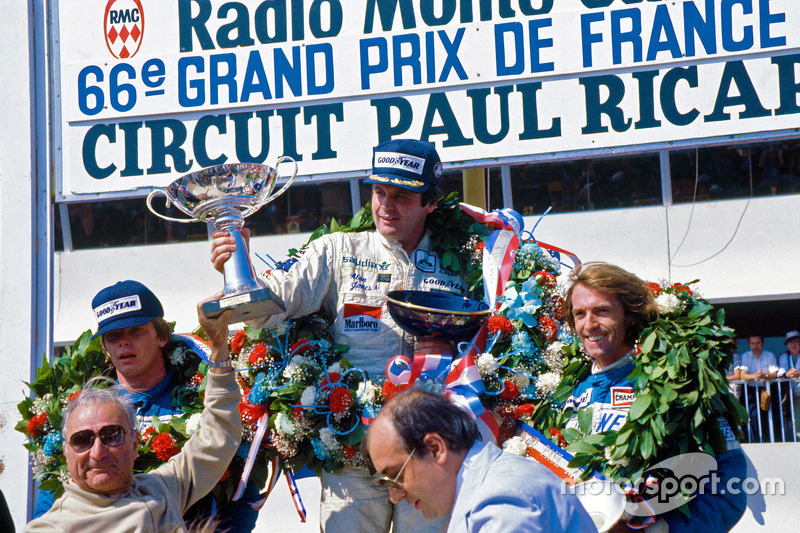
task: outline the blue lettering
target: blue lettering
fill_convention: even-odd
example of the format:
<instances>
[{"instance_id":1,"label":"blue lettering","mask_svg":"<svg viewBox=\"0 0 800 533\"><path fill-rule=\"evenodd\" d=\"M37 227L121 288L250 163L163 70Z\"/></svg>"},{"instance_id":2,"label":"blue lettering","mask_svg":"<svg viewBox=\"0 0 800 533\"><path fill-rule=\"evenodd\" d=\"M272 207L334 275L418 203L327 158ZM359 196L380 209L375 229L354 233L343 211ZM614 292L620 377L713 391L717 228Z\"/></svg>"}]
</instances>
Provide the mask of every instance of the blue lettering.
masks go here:
<instances>
[{"instance_id":1,"label":"blue lettering","mask_svg":"<svg viewBox=\"0 0 800 533\"><path fill-rule=\"evenodd\" d=\"M524 58L523 28L522 24L518 22L510 22L495 25L495 44L496 68L498 76L515 75L523 74L525 65ZM515 62L509 66L506 62L508 55L506 52L506 34L513 39L514 56Z\"/></svg>"},{"instance_id":2,"label":"blue lettering","mask_svg":"<svg viewBox=\"0 0 800 533\"><path fill-rule=\"evenodd\" d=\"M363 39L360 42L361 87L363 91L370 89L370 76L377 73L386 72L388 69L388 47L386 39L382 37ZM377 63L371 64L369 60L370 50L374 48L378 52Z\"/></svg>"},{"instance_id":3,"label":"blue lettering","mask_svg":"<svg viewBox=\"0 0 800 533\"><path fill-rule=\"evenodd\" d=\"M786 36L775 37L771 37L770 32L770 27L772 24L785 22L785 13L780 13L774 14L770 13L770 4L769 0L759 0L761 46L764 48L786 45Z\"/></svg>"},{"instance_id":4,"label":"blue lettering","mask_svg":"<svg viewBox=\"0 0 800 533\"><path fill-rule=\"evenodd\" d=\"M539 29L552 26L552 19L548 18L542 19L534 19L529 21L530 46L531 62L531 73L554 71L554 62L542 63L540 53L542 48L553 48L553 38L539 38Z\"/></svg>"},{"instance_id":5,"label":"blue lettering","mask_svg":"<svg viewBox=\"0 0 800 533\"><path fill-rule=\"evenodd\" d=\"M633 48L633 61L638 63L642 61L642 40L641 35L642 31L641 16L640 9L634 8L619 10L611 12L611 24L612 44L613 64L622 64L622 43L629 42ZM622 21L626 19L630 20L631 30L624 31L622 28Z\"/></svg>"},{"instance_id":6,"label":"blue lettering","mask_svg":"<svg viewBox=\"0 0 800 533\"><path fill-rule=\"evenodd\" d=\"M688 2L684 3L684 33L686 52L686 57L692 57L696 56L694 34L699 38L707 54L715 54L717 50L715 32L715 15L714 0L705 0L705 10L706 18L703 19L694 3Z\"/></svg>"},{"instance_id":7,"label":"blue lettering","mask_svg":"<svg viewBox=\"0 0 800 533\"><path fill-rule=\"evenodd\" d=\"M333 59L333 49L330 43L321 43L319 44L309 44L306 48L307 75L308 85L307 89L309 95L327 94L332 92L334 88ZM323 84L318 84L316 77L316 59L317 55L322 55L324 62L324 71L325 75Z\"/></svg>"},{"instance_id":8,"label":"blue lettering","mask_svg":"<svg viewBox=\"0 0 800 533\"><path fill-rule=\"evenodd\" d=\"M413 77L413 85L421 84L420 45L419 36L415 34L407 34L405 35L396 35L392 37L394 85L398 87L403 85L402 67L410 67ZM405 48L410 48L408 55L403 55L403 49L404 45L409 45Z\"/></svg>"},{"instance_id":9,"label":"blue lettering","mask_svg":"<svg viewBox=\"0 0 800 533\"><path fill-rule=\"evenodd\" d=\"M593 64L592 57L592 44L602 42L603 38L602 32L596 33L592 33L590 25L594 22L603 21L605 17L603 12L594 12L581 15L581 35L583 62L583 68L591 68Z\"/></svg>"},{"instance_id":10,"label":"blue lettering","mask_svg":"<svg viewBox=\"0 0 800 533\"><path fill-rule=\"evenodd\" d=\"M652 61L656 59L658 53L662 51L669 51L674 59L680 58L682 54L676 33L674 28L666 5L662 4L656 7L655 17L650 41L648 47L647 61ZM660 37L664 32L666 40L662 41Z\"/></svg>"},{"instance_id":11,"label":"blue lettering","mask_svg":"<svg viewBox=\"0 0 800 533\"><path fill-rule=\"evenodd\" d=\"M457 55L459 47L463 38L466 29L462 27L457 30L454 40L451 42L444 30L439 30L437 33L441 41L446 53L446 57L439 80L439 82L446 81L450 70L455 70L460 80L467 80L467 75Z\"/></svg>"},{"instance_id":12,"label":"blue lettering","mask_svg":"<svg viewBox=\"0 0 800 533\"><path fill-rule=\"evenodd\" d=\"M738 4L742 6L742 10L745 15L753 13L752 0L722 0L720 8L721 10L721 25L723 49L730 52L749 50L754 44L753 30L752 26L746 26L742 27L743 35L742 39L738 41L734 39L733 18L733 6Z\"/></svg>"},{"instance_id":13,"label":"blue lettering","mask_svg":"<svg viewBox=\"0 0 800 533\"><path fill-rule=\"evenodd\" d=\"M210 103L214 105L219 103L219 86L228 86L228 102L233 103L237 102L236 61L236 56L233 52L232 53L216 54L210 57L209 73L210 97ZM225 72L221 73L221 65L225 65Z\"/></svg>"},{"instance_id":14,"label":"blue lettering","mask_svg":"<svg viewBox=\"0 0 800 533\"><path fill-rule=\"evenodd\" d=\"M195 73L203 73L205 69L204 62L202 57L193 56L180 58L178 62L178 95L179 103L183 108L202 106L205 102L205 87L203 81L197 79L187 80L188 70L191 66ZM194 90L194 96L189 95L189 89Z\"/></svg>"}]
</instances>

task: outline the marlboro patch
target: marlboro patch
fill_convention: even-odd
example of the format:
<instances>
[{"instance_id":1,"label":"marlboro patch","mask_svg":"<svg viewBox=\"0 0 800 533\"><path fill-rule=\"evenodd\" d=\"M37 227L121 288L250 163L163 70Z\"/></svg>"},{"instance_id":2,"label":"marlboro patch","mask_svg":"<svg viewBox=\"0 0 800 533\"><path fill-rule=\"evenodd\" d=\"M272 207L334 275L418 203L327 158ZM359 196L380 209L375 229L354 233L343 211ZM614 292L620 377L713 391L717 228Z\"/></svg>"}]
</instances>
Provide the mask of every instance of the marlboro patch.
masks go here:
<instances>
[{"instance_id":1,"label":"marlboro patch","mask_svg":"<svg viewBox=\"0 0 800 533\"><path fill-rule=\"evenodd\" d=\"M343 332L352 333L366 332L371 333L375 333L379 332L381 324L381 307L368 306L359 304L344 304L343 320L344 320Z\"/></svg>"},{"instance_id":2,"label":"marlboro patch","mask_svg":"<svg viewBox=\"0 0 800 533\"><path fill-rule=\"evenodd\" d=\"M612 407L618 408L621 407L630 407L635 398L635 394L632 387L612 387L610 390Z\"/></svg>"}]
</instances>

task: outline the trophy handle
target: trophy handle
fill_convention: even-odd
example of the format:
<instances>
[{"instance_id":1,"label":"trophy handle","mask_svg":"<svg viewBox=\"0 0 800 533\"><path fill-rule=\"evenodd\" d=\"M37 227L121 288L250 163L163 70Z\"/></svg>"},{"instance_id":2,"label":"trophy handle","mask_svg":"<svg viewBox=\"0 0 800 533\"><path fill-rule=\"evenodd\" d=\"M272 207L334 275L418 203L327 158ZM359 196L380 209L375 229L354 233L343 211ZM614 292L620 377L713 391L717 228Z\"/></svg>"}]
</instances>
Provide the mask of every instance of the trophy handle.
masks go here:
<instances>
[{"instance_id":1,"label":"trophy handle","mask_svg":"<svg viewBox=\"0 0 800 533\"><path fill-rule=\"evenodd\" d=\"M286 190L291 184L295 178L298 171L298 167L296 161L292 158L288 156L281 156L276 162L275 166L276 170L280 164L286 162L290 162L294 164L294 171L291 177L284 185L281 189L271 195L265 200L260 205L264 205L272 201L286 191Z\"/></svg>"},{"instance_id":2,"label":"trophy handle","mask_svg":"<svg viewBox=\"0 0 800 533\"><path fill-rule=\"evenodd\" d=\"M156 195L160 194L164 195L166 199L166 204L168 208L171 203L169 196L161 189L155 189L147 196L146 203L148 208L152 213L158 217L168 221L182 223L189 223L198 222L198 220L194 218L186 219L179 219L160 214L152 206L152 200Z\"/></svg>"}]
</instances>

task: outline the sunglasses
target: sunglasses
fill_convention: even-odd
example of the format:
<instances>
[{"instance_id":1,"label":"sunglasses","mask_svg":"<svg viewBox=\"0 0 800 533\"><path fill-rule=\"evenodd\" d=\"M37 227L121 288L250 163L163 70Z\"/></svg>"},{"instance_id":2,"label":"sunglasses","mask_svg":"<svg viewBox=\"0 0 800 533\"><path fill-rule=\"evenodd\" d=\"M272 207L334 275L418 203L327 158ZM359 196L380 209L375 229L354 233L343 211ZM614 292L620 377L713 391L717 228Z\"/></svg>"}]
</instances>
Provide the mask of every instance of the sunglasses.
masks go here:
<instances>
[{"instance_id":1,"label":"sunglasses","mask_svg":"<svg viewBox=\"0 0 800 533\"><path fill-rule=\"evenodd\" d=\"M97 434L91 430L82 430L75 433L70 437L69 442L70 446L78 453L82 453L92 448L97 437L105 446L114 447L118 447L124 442L126 431L121 425L108 425L101 428Z\"/></svg>"},{"instance_id":2,"label":"sunglasses","mask_svg":"<svg viewBox=\"0 0 800 533\"><path fill-rule=\"evenodd\" d=\"M377 472L372 476L373 480L382 486L389 488L400 490L404 490L404 486L403 483L398 481L400 478L405 468L414 454L416 450L412 450L412 451L407 458L394 478L390 478Z\"/></svg>"}]
</instances>

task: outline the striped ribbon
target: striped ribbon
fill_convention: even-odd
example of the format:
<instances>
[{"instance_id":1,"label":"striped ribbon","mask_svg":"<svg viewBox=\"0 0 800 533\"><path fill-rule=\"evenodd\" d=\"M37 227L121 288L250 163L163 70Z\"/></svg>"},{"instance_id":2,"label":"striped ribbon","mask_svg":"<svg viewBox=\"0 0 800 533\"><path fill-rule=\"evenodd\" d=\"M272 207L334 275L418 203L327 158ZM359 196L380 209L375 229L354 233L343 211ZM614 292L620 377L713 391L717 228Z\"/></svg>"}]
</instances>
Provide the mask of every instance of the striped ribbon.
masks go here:
<instances>
[{"instance_id":1,"label":"striped ribbon","mask_svg":"<svg viewBox=\"0 0 800 533\"><path fill-rule=\"evenodd\" d=\"M243 494L262 442L266 434L270 413L268 409L257 422L257 430L253 438L239 483L236 491L231 501L237 501Z\"/></svg>"},{"instance_id":2,"label":"striped ribbon","mask_svg":"<svg viewBox=\"0 0 800 533\"><path fill-rule=\"evenodd\" d=\"M287 480L290 492L302 524L306 522L307 513L301 498L299 492L295 479L291 470L287 468L284 472Z\"/></svg>"}]
</instances>

